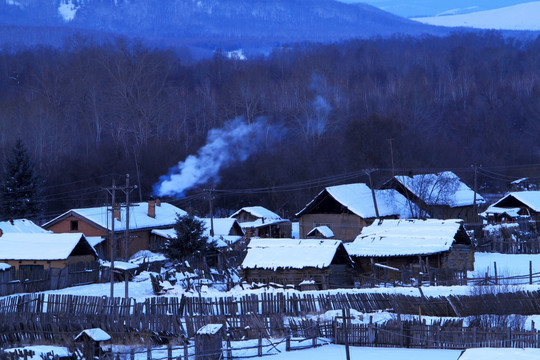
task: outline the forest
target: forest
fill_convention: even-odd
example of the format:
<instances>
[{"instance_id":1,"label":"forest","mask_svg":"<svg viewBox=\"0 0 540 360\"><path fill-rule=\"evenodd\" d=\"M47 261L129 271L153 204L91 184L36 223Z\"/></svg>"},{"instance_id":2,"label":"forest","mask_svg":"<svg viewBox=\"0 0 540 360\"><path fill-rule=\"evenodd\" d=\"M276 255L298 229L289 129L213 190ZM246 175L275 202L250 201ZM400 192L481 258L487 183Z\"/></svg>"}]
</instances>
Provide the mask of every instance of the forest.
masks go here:
<instances>
[{"instance_id":1,"label":"forest","mask_svg":"<svg viewBox=\"0 0 540 360\"><path fill-rule=\"evenodd\" d=\"M277 47L269 54L242 60L217 49L213 57L196 61L184 52L180 55L172 49L151 48L123 38L97 44L79 37L72 38L61 48L36 47L18 51L0 50L0 166L5 163L18 139L24 143L42 180L47 220L67 209L105 204L113 176L120 183L127 173L138 187L132 198L143 201L153 194L153 187L168 170L203 146L211 129L220 129L233 119L249 124L265 121L265 137L246 137L242 142L257 142L250 156L221 169L218 177L191 189L178 198L165 199L200 216L208 213L208 196L204 190L212 187L217 215L224 215L245 205L263 205L288 218L302 209L309 200L326 186L349 182L368 182L367 172L372 173L374 187L398 173L402 174L454 170L468 185L473 183L473 164L485 169L478 182L486 191L502 187L510 180L525 176L538 177L540 126L540 37L526 41L503 37L497 32L451 34L446 37L396 37L387 39L355 40L331 44L301 44Z\"/></svg>"}]
</instances>

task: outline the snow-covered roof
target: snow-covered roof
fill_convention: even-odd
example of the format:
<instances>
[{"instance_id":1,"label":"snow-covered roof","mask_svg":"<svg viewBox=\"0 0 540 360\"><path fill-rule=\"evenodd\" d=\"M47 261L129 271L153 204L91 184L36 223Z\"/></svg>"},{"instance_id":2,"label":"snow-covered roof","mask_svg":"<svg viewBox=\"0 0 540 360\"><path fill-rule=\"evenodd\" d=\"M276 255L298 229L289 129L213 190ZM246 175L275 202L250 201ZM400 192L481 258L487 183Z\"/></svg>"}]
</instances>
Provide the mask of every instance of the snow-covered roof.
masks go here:
<instances>
[{"instance_id":1,"label":"snow-covered roof","mask_svg":"<svg viewBox=\"0 0 540 360\"><path fill-rule=\"evenodd\" d=\"M197 335L214 335L218 333L223 327L223 324L207 324L202 327L197 331Z\"/></svg>"},{"instance_id":2,"label":"snow-covered roof","mask_svg":"<svg viewBox=\"0 0 540 360\"><path fill-rule=\"evenodd\" d=\"M394 178L416 196L424 201L428 205L446 205L452 207L470 206L474 204L474 191L461 181L459 177L450 171L434 174L422 174L411 176L395 176ZM476 203L485 203L485 199L477 192L476 197Z\"/></svg>"},{"instance_id":3,"label":"snow-covered roof","mask_svg":"<svg viewBox=\"0 0 540 360\"><path fill-rule=\"evenodd\" d=\"M10 269L12 266L8 264L4 263L0 263L0 271L4 271Z\"/></svg>"},{"instance_id":4,"label":"snow-covered roof","mask_svg":"<svg viewBox=\"0 0 540 360\"><path fill-rule=\"evenodd\" d=\"M105 241L105 237L97 236L86 236L86 239L91 246L95 248L96 246L104 241Z\"/></svg>"},{"instance_id":5,"label":"snow-covered roof","mask_svg":"<svg viewBox=\"0 0 540 360\"><path fill-rule=\"evenodd\" d=\"M510 217L515 218L520 216L519 214L520 208L503 208L492 205L491 204L484 212L480 214L480 216L485 217L489 216L490 215L501 215L505 214L509 216Z\"/></svg>"},{"instance_id":6,"label":"snow-covered roof","mask_svg":"<svg viewBox=\"0 0 540 360\"><path fill-rule=\"evenodd\" d=\"M313 229L309 232L308 232L306 236L310 236L320 234L325 238L330 238L334 237L334 233L333 232L329 227L324 225L325 226L318 226Z\"/></svg>"},{"instance_id":7,"label":"snow-covered roof","mask_svg":"<svg viewBox=\"0 0 540 360\"><path fill-rule=\"evenodd\" d=\"M129 227L132 230L168 226L173 225L176 221L177 215L183 216L188 214L185 211L171 204L163 202L159 205L155 205L155 217L148 216L148 203L145 202L131 204L129 214L130 212ZM111 230L111 212L108 206L88 208L73 209L59 216L43 225L46 228L54 224L71 215L77 216L85 219L107 230ZM114 225L115 231L124 231L126 226L126 208L121 207L120 221L114 219Z\"/></svg>"},{"instance_id":8,"label":"snow-covered roof","mask_svg":"<svg viewBox=\"0 0 540 360\"><path fill-rule=\"evenodd\" d=\"M241 213L243 211L244 211L250 214L255 217L262 219L268 220L272 219L273 220L283 220L280 216L273 212L261 206L254 206L250 207L244 207L232 214L230 217L235 217Z\"/></svg>"},{"instance_id":9,"label":"snow-covered roof","mask_svg":"<svg viewBox=\"0 0 540 360\"><path fill-rule=\"evenodd\" d=\"M76 336L74 340L76 340L84 334L86 334L88 337L97 342L102 341L106 341L111 339L111 336L103 330L99 328L91 328L93 329L88 329L84 330Z\"/></svg>"},{"instance_id":10,"label":"snow-covered roof","mask_svg":"<svg viewBox=\"0 0 540 360\"><path fill-rule=\"evenodd\" d=\"M97 256L83 234L79 233L68 233L56 234L50 233L28 234L13 234L5 234L0 237L0 258L3 260L64 260L68 258L78 244L82 241L87 243L89 248Z\"/></svg>"},{"instance_id":11,"label":"snow-covered roof","mask_svg":"<svg viewBox=\"0 0 540 360\"><path fill-rule=\"evenodd\" d=\"M10 221L4 221L0 222L0 228L4 234L9 233L50 233L50 231L45 230L30 220L26 219L15 219Z\"/></svg>"},{"instance_id":12,"label":"snow-covered roof","mask_svg":"<svg viewBox=\"0 0 540 360\"><path fill-rule=\"evenodd\" d=\"M214 231L214 235L219 235L226 236L230 235L233 230L234 224L239 222L234 218L230 217L231 218L214 218L212 219ZM210 234L211 222L211 218L200 218L205 224L206 232L208 237ZM243 233L243 229L238 225L238 229Z\"/></svg>"},{"instance_id":13,"label":"snow-covered roof","mask_svg":"<svg viewBox=\"0 0 540 360\"><path fill-rule=\"evenodd\" d=\"M127 271L137 269L139 268L139 264L132 262L118 261L114 261L114 269L118 270ZM101 261L101 266L104 267L111 267L111 262L109 261Z\"/></svg>"},{"instance_id":14,"label":"snow-covered roof","mask_svg":"<svg viewBox=\"0 0 540 360\"><path fill-rule=\"evenodd\" d=\"M242 228L243 229L264 227L277 224L286 223L290 222L290 220L284 219L268 219L270 220L256 219L258 220L247 222L241 222L239 223Z\"/></svg>"},{"instance_id":15,"label":"snow-covered roof","mask_svg":"<svg viewBox=\"0 0 540 360\"><path fill-rule=\"evenodd\" d=\"M502 202L511 197L515 198L517 200L522 203L536 212L540 212L540 191L519 191L517 192L511 192L506 195L502 198L496 202L490 207L499 207Z\"/></svg>"},{"instance_id":16,"label":"snow-covered roof","mask_svg":"<svg viewBox=\"0 0 540 360\"><path fill-rule=\"evenodd\" d=\"M295 216L300 216L327 194L329 195L353 213L363 218L373 218L377 217L374 205L372 193L371 189L364 183L349 184L327 187L322 191ZM377 203L378 212L380 217L393 216L398 216L403 218L407 218L411 217L410 205L405 197L395 190L389 189L387 190L374 190Z\"/></svg>"},{"instance_id":17,"label":"snow-covered roof","mask_svg":"<svg viewBox=\"0 0 540 360\"><path fill-rule=\"evenodd\" d=\"M363 228L360 234L352 243L345 244L345 248L351 256L374 257L404 256L433 254L448 251L454 242L456 236L462 225L463 221L458 219L442 220L433 219L421 220L416 219L398 220L387 219L376 221L371 225Z\"/></svg>"},{"instance_id":18,"label":"snow-covered roof","mask_svg":"<svg viewBox=\"0 0 540 360\"><path fill-rule=\"evenodd\" d=\"M307 267L320 268L328 267L331 263L339 246L343 243L339 240L332 240L310 239L306 240L288 239L252 239L249 244L247 254L242 264L242 268L246 269L251 268L274 269L283 268L285 269L290 268L299 269Z\"/></svg>"}]
</instances>

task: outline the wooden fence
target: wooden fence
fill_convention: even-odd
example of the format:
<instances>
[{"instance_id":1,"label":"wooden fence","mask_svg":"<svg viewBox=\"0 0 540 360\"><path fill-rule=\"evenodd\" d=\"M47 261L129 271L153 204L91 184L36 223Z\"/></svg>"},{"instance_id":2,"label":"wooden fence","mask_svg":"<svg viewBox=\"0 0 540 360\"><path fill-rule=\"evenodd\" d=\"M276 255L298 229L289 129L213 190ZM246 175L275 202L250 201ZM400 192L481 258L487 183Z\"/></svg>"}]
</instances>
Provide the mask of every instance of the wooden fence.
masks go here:
<instances>
[{"instance_id":1,"label":"wooden fence","mask_svg":"<svg viewBox=\"0 0 540 360\"><path fill-rule=\"evenodd\" d=\"M399 347L433 349L460 349L484 347L523 348L540 348L540 332L535 329L529 331L504 328L464 327L429 325L418 323L403 322L399 323L381 325L375 324L354 324L334 323L334 342L340 344L348 343L349 345L373 347Z\"/></svg>"}]
</instances>

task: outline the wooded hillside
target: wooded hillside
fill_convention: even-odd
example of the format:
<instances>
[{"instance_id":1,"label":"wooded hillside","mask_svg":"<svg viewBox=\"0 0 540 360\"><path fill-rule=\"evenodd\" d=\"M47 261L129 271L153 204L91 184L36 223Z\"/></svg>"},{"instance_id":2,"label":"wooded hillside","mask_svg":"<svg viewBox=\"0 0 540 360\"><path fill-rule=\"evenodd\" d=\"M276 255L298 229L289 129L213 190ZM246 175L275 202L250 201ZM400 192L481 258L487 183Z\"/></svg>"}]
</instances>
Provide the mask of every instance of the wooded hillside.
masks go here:
<instances>
[{"instance_id":1,"label":"wooded hillside","mask_svg":"<svg viewBox=\"0 0 540 360\"><path fill-rule=\"evenodd\" d=\"M241 61L225 57L218 51L213 58L196 62L170 51L151 49L122 40L104 45L94 45L75 38L62 49L37 48L16 53L1 51L0 57L0 163L4 162L19 137L24 142L45 181L49 218L63 209L105 203L104 186L110 185L111 175L130 173L135 183L140 183L143 198L151 194L152 186L168 169L202 146L210 129L222 127L225 122L241 116L250 124L263 116L272 127L261 144L249 159L223 171L217 190L270 188L274 190L217 192L216 208L236 209L247 204L264 205L283 215L289 215L300 210L324 186L344 181L367 181L360 169L379 168L374 182L390 178L392 165L398 170L418 172L424 169L453 169L465 182L472 183L472 163L507 175L508 179L536 175L531 168L520 171L517 165L538 163L540 127L540 40L523 43L488 32L482 35L466 34L443 38L360 40L331 45L299 45L277 49L268 56ZM200 195L177 203L184 208L207 212L207 201ZM299 186L285 190L280 186L299 182ZM481 184L493 179L483 178Z\"/></svg>"}]
</instances>

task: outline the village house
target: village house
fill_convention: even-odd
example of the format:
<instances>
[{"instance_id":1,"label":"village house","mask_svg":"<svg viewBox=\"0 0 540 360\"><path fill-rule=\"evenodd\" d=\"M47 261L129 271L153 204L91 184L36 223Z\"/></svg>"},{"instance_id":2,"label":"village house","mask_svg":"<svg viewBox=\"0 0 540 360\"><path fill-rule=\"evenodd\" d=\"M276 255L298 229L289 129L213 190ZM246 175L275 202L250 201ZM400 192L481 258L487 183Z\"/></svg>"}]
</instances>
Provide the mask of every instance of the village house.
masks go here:
<instances>
[{"instance_id":1,"label":"village house","mask_svg":"<svg viewBox=\"0 0 540 360\"><path fill-rule=\"evenodd\" d=\"M300 238L307 238L312 231L323 226L329 229L335 238L348 242L354 240L362 228L370 224L377 218L410 218L411 212L407 200L398 192L394 190L372 190L365 184L359 183L327 187L322 191L295 216L299 219L299 226Z\"/></svg>"},{"instance_id":2,"label":"village house","mask_svg":"<svg viewBox=\"0 0 540 360\"><path fill-rule=\"evenodd\" d=\"M440 220L436 219L419 220L421 219L391 220L376 220L372 225L362 229L361 234L351 243L345 244L348 253L354 261L357 268L363 275L371 275L382 272L387 273L388 279L401 280L403 269L413 270L417 273L429 274L431 268L444 269L452 269L462 271L474 271L474 250L469 236L463 225L463 220L459 219Z\"/></svg>"},{"instance_id":3,"label":"village house","mask_svg":"<svg viewBox=\"0 0 540 360\"><path fill-rule=\"evenodd\" d=\"M244 231L248 238L252 237L271 238L290 238L292 229L291 221L287 219L284 219L275 213L261 206L254 206L250 207L245 207L233 213L230 217L236 219Z\"/></svg>"},{"instance_id":4,"label":"village house","mask_svg":"<svg viewBox=\"0 0 540 360\"><path fill-rule=\"evenodd\" d=\"M306 239L302 240L290 239L252 239L249 244L246 256L241 266L241 274L245 282L254 283L290 285L300 288L318 289L345 288L353 286L353 264L340 240L334 240Z\"/></svg>"},{"instance_id":5,"label":"village house","mask_svg":"<svg viewBox=\"0 0 540 360\"><path fill-rule=\"evenodd\" d=\"M93 248L87 241L84 235L80 233L64 234L42 233L7 233L0 236L0 262L4 263L9 265L17 270L30 271L37 269L62 269L71 264L82 263L91 263L97 261L97 255Z\"/></svg>"},{"instance_id":6,"label":"village house","mask_svg":"<svg viewBox=\"0 0 540 360\"><path fill-rule=\"evenodd\" d=\"M7 221L0 221L0 234L15 233L50 233L50 232L40 227L30 220L26 219L15 219Z\"/></svg>"},{"instance_id":7,"label":"village house","mask_svg":"<svg viewBox=\"0 0 540 360\"><path fill-rule=\"evenodd\" d=\"M435 174L422 174L407 176L402 175L393 177L382 186L383 189L394 189L400 192L412 204L416 205L416 212L411 208L415 218L426 218L428 217L442 219L462 219L467 222L476 222L477 218L477 209L474 207L486 202L482 196L474 191L461 181L461 179L451 171L447 171Z\"/></svg>"},{"instance_id":8,"label":"village house","mask_svg":"<svg viewBox=\"0 0 540 360\"><path fill-rule=\"evenodd\" d=\"M187 215L185 211L167 203L162 202L158 199L146 202L129 204L129 233L128 258L139 251L149 249L152 230L170 228L176 223L177 217ZM82 233L89 237L100 237L105 240L101 242L96 241L96 250L100 251L106 258L110 258L110 233L113 228L113 221L110 207L103 206L90 208L72 209L44 224L42 227L55 233ZM125 258L125 235L127 222L125 206L114 209L114 230L116 241L115 258Z\"/></svg>"},{"instance_id":9,"label":"village house","mask_svg":"<svg viewBox=\"0 0 540 360\"><path fill-rule=\"evenodd\" d=\"M520 219L528 220L532 220L536 222L540 221L540 191L519 191L517 192L510 192L502 198L494 203L485 210L481 215L490 223L497 223L514 222Z\"/></svg>"}]
</instances>

